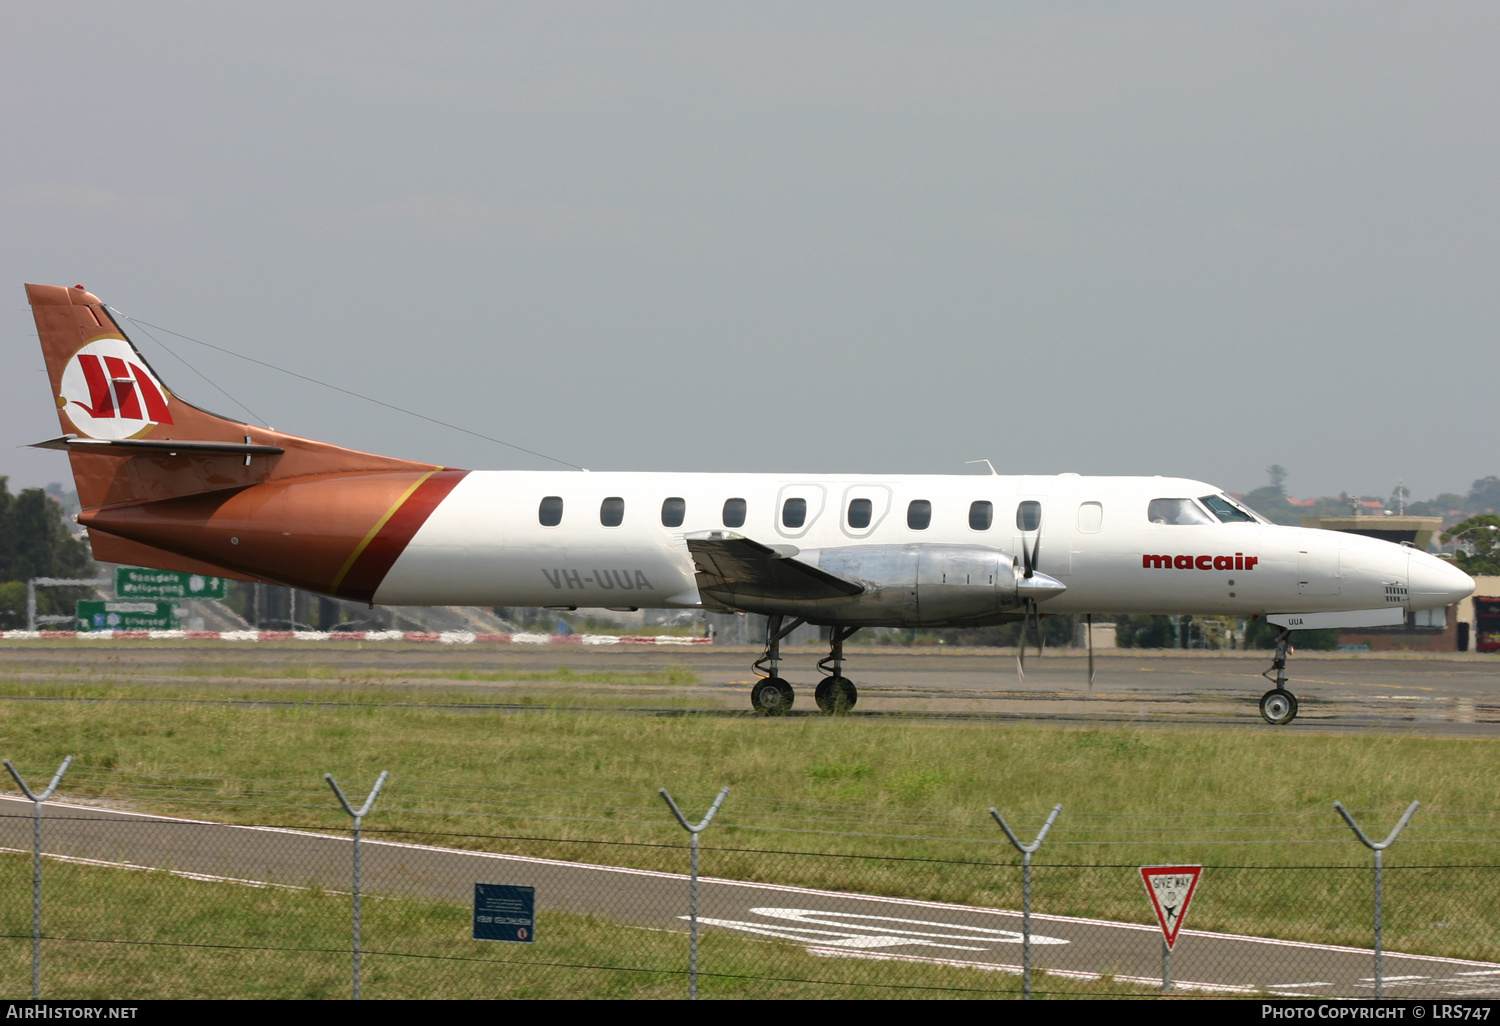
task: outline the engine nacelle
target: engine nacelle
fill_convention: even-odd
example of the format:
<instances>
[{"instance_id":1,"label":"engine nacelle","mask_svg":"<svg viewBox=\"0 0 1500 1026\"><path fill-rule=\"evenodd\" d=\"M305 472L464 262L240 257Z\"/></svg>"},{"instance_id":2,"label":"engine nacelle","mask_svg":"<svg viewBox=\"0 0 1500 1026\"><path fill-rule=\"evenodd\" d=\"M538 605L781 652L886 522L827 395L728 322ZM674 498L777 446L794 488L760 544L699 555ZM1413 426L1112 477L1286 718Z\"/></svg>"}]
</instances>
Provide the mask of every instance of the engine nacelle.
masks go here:
<instances>
[{"instance_id":1,"label":"engine nacelle","mask_svg":"<svg viewBox=\"0 0 1500 1026\"><path fill-rule=\"evenodd\" d=\"M951 627L984 625L1015 619L1026 597L1039 601L1065 590L1063 584L1041 574L1025 579L1018 559L1002 550L981 546L918 544L837 547L800 552L796 558L866 589L860 595L811 603L796 613L819 623L838 623L846 625Z\"/></svg>"}]
</instances>

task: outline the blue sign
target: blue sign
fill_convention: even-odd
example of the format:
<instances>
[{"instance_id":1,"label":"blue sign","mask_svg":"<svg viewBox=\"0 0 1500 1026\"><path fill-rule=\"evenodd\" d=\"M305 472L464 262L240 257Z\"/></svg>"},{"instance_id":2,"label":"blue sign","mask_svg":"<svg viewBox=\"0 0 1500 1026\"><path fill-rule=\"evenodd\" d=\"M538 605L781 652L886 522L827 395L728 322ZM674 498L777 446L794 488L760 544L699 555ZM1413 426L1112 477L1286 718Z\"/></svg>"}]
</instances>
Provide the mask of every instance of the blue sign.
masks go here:
<instances>
[{"instance_id":1,"label":"blue sign","mask_svg":"<svg viewBox=\"0 0 1500 1026\"><path fill-rule=\"evenodd\" d=\"M534 939L535 887L476 883L474 893L473 922L473 940L531 943Z\"/></svg>"}]
</instances>

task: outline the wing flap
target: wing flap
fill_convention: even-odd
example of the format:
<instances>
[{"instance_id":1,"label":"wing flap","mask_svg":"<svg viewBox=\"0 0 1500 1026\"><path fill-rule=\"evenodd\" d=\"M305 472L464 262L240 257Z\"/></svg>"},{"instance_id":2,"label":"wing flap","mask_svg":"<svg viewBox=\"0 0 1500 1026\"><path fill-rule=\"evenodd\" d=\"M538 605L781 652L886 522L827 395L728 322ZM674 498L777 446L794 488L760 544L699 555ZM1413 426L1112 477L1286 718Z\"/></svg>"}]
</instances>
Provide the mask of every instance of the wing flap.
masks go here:
<instances>
[{"instance_id":1,"label":"wing flap","mask_svg":"<svg viewBox=\"0 0 1500 1026\"><path fill-rule=\"evenodd\" d=\"M699 591L732 605L739 599L775 599L805 601L834 600L863 594L863 586L828 573L773 548L732 532L712 531L688 535L685 540L695 564Z\"/></svg>"}]
</instances>

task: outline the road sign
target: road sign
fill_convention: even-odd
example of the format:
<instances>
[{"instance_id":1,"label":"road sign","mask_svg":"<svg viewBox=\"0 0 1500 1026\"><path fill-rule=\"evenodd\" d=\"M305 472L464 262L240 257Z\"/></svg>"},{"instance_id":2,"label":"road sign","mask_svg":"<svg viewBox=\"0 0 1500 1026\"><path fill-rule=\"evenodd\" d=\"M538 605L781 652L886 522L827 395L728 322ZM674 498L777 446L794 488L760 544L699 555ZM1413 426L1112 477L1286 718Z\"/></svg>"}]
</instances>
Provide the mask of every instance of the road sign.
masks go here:
<instances>
[{"instance_id":1,"label":"road sign","mask_svg":"<svg viewBox=\"0 0 1500 1026\"><path fill-rule=\"evenodd\" d=\"M127 630L174 630L178 628L178 620L172 602L133 601L78 601L76 605L77 631Z\"/></svg>"},{"instance_id":2,"label":"road sign","mask_svg":"<svg viewBox=\"0 0 1500 1026\"><path fill-rule=\"evenodd\" d=\"M1140 873L1168 948L1172 948L1193 896L1203 868L1200 864L1189 866L1154 866L1140 867Z\"/></svg>"},{"instance_id":3,"label":"road sign","mask_svg":"<svg viewBox=\"0 0 1500 1026\"><path fill-rule=\"evenodd\" d=\"M227 583L225 579L181 572L132 567L117 567L115 571L116 596L120 599L208 599L223 600L227 595Z\"/></svg>"},{"instance_id":4,"label":"road sign","mask_svg":"<svg viewBox=\"0 0 1500 1026\"><path fill-rule=\"evenodd\" d=\"M478 940L530 943L534 941L535 927L534 919L535 887L475 883L473 918L473 939Z\"/></svg>"}]
</instances>

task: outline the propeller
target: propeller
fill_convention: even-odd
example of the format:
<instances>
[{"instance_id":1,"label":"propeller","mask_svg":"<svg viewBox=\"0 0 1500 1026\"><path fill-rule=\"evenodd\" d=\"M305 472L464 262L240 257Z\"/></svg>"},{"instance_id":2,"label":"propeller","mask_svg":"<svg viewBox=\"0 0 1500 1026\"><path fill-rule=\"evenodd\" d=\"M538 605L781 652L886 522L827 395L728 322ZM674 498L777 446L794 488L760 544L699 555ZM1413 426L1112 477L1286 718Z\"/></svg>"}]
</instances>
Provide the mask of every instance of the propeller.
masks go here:
<instances>
[{"instance_id":1,"label":"propeller","mask_svg":"<svg viewBox=\"0 0 1500 1026\"><path fill-rule=\"evenodd\" d=\"M1038 646L1038 658L1042 653L1042 639L1035 599L1028 595L1023 600L1023 619L1018 648L1017 665L1019 682L1024 683L1025 675L1024 666L1028 635L1035 620ZM1023 580L1033 581L1036 576L1041 532L1039 524L1030 550L1022 543L1023 570Z\"/></svg>"},{"instance_id":2,"label":"propeller","mask_svg":"<svg viewBox=\"0 0 1500 1026\"><path fill-rule=\"evenodd\" d=\"M1039 559L1041 526L1038 522L1031 546L1021 545L1021 578L1018 582L1023 615L1022 625L1017 652L1017 669L1019 680L1024 684L1026 650L1030 633L1035 630L1038 658L1044 653L1044 639L1040 627L1039 602L1065 591L1067 586L1039 570ZM1088 614L1088 687L1091 694L1095 674L1095 668L1092 643L1092 614Z\"/></svg>"},{"instance_id":3,"label":"propeller","mask_svg":"<svg viewBox=\"0 0 1500 1026\"><path fill-rule=\"evenodd\" d=\"M1092 614L1088 613L1086 617L1086 632L1088 659L1088 693L1091 694L1095 678L1095 670L1094 653L1092 641L1092 629L1093 625Z\"/></svg>"}]
</instances>

